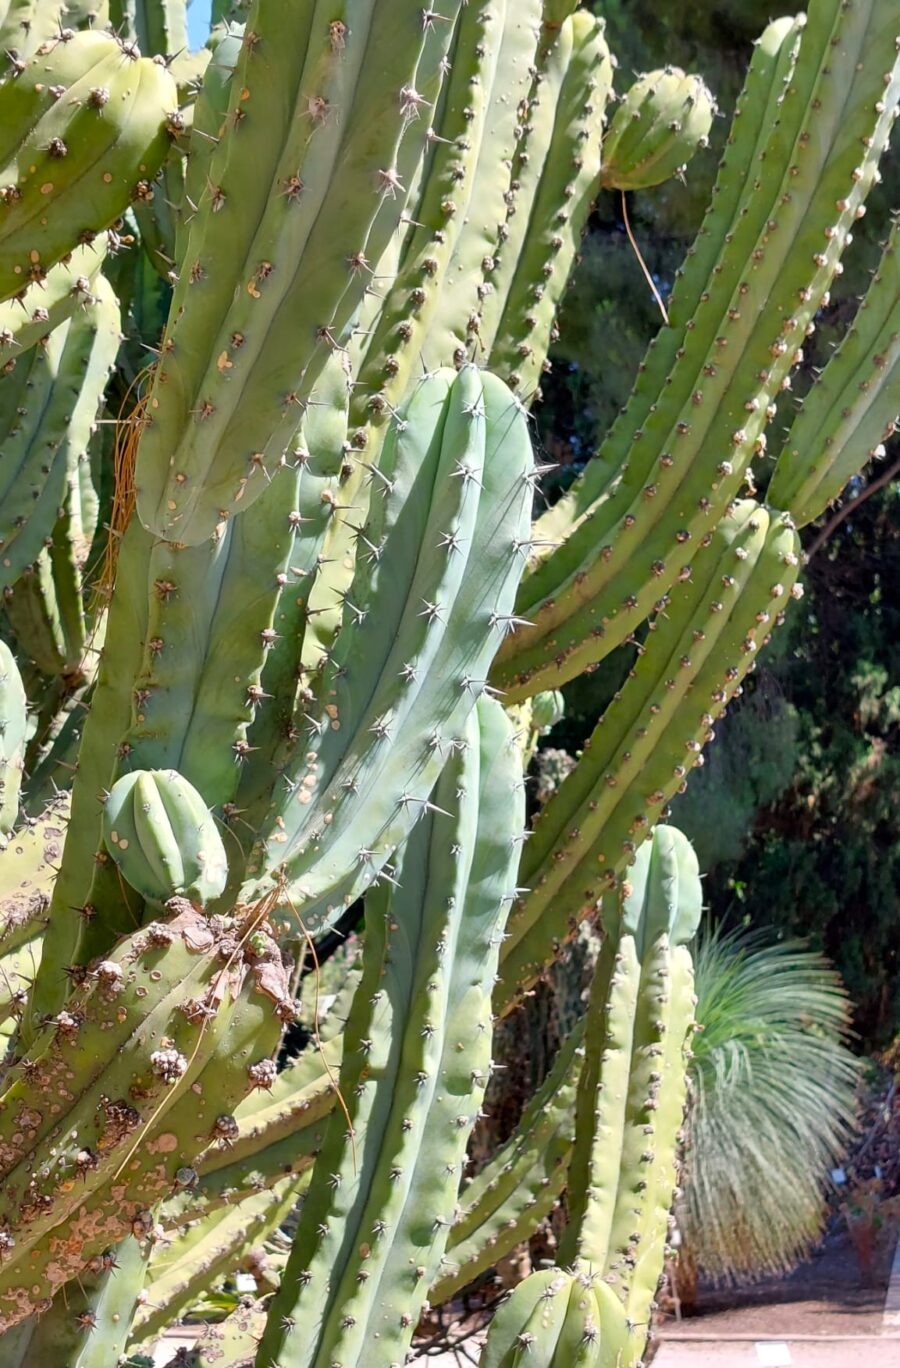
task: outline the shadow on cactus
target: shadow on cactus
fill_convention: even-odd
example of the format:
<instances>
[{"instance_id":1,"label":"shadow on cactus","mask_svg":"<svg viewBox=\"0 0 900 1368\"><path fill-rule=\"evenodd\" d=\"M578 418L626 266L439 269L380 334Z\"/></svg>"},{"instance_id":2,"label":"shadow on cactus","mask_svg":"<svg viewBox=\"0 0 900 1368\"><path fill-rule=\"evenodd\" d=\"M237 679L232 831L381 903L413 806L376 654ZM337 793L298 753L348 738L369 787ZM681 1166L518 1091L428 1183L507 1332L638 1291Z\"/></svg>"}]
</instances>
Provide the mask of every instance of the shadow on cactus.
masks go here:
<instances>
[{"instance_id":1,"label":"shadow on cactus","mask_svg":"<svg viewBox=\"0 0 900 1368\"><path fill-rule=\"evenodd\" d=\"M638 1365L645 1352L666 1245L693 1004L690 941L700 910L695 856L664 815L799 589L798 528L837 496L891 416L891 367L869 372L869 351L892 325L889 245L861 344L838 351L815 432L799 421L772 477L780 507L738 498L876 178L897 109L900 72L890 0L813 0L808 17L771 24L755 49L710 208L624 414L563 500L531 523L543 468L534 461L529 420L584 227L603 185L644 186L683 168L704 142L714 106L701 81L674 70L642 76L612 109L614 66L602 21L568 0L442 0L425 10L404 0L257 0L215 20L205 52L186 55L180 0L142 0L95 15L70 3L71 30L12 23L15 55L0 83L4 172L0 208L0 425L13 461L0 477L0 578L4 592L0 737L2 1022L9 1045L0 1098L0 1355L9 1368L103 1368L139 1351L302 1205L256 1295L203 1333L193 1361L225 1368L387 1368L407 1358L421 1311L504 1229L527 1233L559 1179L567 1096L577 1098L562 1268L525 1283L495 1319L483 1363L568 1363ZM587 1010L549 1083L456 1221L466 1151L491 1069L491 1017L511 1011L587 918L607 931ZM523 764L558 712L558 688L620 647L627 680L529 833L524 830ZM295 1060L280 1051L307 961L341 934L364 899L362 959ZM861 363L868 378L856 456L840 398ZM133 410L118 462L103 432L127 392ZM89 582L106 530L116 543L114 586Z\"/></svg>"}]
</instances>

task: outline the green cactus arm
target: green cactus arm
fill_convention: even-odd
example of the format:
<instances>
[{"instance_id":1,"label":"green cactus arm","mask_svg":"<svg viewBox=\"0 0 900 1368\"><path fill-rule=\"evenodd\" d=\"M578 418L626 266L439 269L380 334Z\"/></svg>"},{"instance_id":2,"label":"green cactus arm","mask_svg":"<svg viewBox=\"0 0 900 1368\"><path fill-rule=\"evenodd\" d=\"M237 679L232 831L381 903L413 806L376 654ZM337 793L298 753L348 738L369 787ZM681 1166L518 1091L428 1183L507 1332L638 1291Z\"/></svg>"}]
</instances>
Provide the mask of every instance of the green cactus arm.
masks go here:
<instances>
[{"instance_id":1,"label":"green cactus arm","mask_svg":"<svg viewBox=\"0 0 900 1368\"><path fill-rule=\"evenodd\" d=\"M177 270L183 267L187 242L193 217L200 205L206 186L212 158L228 112L231 90L231 77L240 55L243 37L243 26L230 26L213 31L209 43L211 54L193 107L188 154L184 171L183 193L176 222L174 256Z\"/></svg>"},{"instance_id":2,"label":"green cactus arm","mask_svg":"<svg viewBox=\"0 0 900 1368\"><path fill-rule=\"evenodd\" d=\"M606 654L645 617L655 597L673 583L685 558L734 495L754 453L764 448L766 423L836 270L854 220L873 181L896 112L900 75L893 24L881 0L844 10L836 0L816 8L804 31L790 90L764 149L768 175L748 188L735 225L718 222L721 256L679 358L630 451L614 493L532 572L520 595L518 612L536 625L520 628L501 651L493 681L514 700L566 680ZM810 122L811 103L820 105Z\"/></svg>"},{"instance_id":3,"label":"green cactus arm","mask_svg":"<svg viewBox=\"0 0 900 1368\"><path fill-rule=\"evenodd\" d=\"M619 875L698 760L715 721L736 691L789 599L799 570L800 545L790 520L746 501L718 525L708 546L695 557L689 574L660 603L660 612L625 684L598 723L576 767L545 806L524 851L518 882L530 890L512 911L502 954L496 1001L499 1010L507 1010Z\"/></svg>"},{"instance_id":4,"label":"green cactus arm","mask_svg":"<svg viewBox=\"0 0 900 1368\"><path fill-rule=\"evenodd\" d=\"M604 139L602 179L604 187L626 191L645 189L659 184L682 170L698 150L707 146L715 108L712 96L702 79L685 74L680 68L668 67L641 75L626 93L614 116Z\"/></svg>"},{"instance_id":5,"label":"green cactus arm","mask_svg":"<svg viewBox=\"0 0 900 1368\"><path fill-rule=\"evenodd\" d=\"M900 227L895 220L878 269L847 334L813 386L785 439L766 496L789 511L799 527L803 527L822 514L867 459L884 453L882 443L894 433L900 414Z\"/></svg>"},{"instance_id":6,"label":"green cactus arm","mask_svg":"<svg viewBox=\"0 0 900 1368\"><path fill-rule=\"evenodd\" d=\"M243 896L256 896L272 889L261 861L284 866L291 883L291 898L309 930L315 930L369 884L412 826L447 753L483 686L488 663L504 630L522 560L515 550L527 537L532 453L524 415L502 382L469 366L459 372L440 372L423 380L394 427L377 477L385 492L375 500L360 543L367 548L348 598L344 625L319 686L316 711L284 774L295 800L269 821L269 848L252 857Z\"/></svg>"},{"instance_id":7,"label":"green cactus arm","mask_svg":"<svg viewBox=\"0 0 900 1368\"><path fill-rule=\"evenodd\" d=\"M503 44L513 24L507 0L492 0L462 8L448 79L433 114L435 138L430 157L424 165L417 203L409 210L413 225L403 244L398 244L395 276L384 300L378 302L368 331L363 310L359 338L351 345L351 357L360 382L351 411L354 449L377 449L376 435L382 431L392 412L406 397L424 359L427 370L451 364L455 342L442 348L431 344L432 327L439 310L452 308L454 294L447 304L448 270L451 258L473 203L479 163L492 111L491 99L497 74ZM461 311L456 331L464 330L465 314ZM496 174L501 157L491 167Z\"/></svg>"},{"instance_id":8,"label":"green cactus arm","mask_svg":"<svg viewBox=\"0 0 900 1368\"><path fill-rule=\"evenodd\" d=\"M266 1087L276 1071L268 1056L277 1042L287 1001L284 973L275 945L258 930L240 943L233 933L211 925L192 910L184 910L166 925L158 923L123 943L72 996L69 1012L58 1018L30 1058L16 1067L4 1096L5 1231L9 1239L0 1276L0 1327L7 1328L80 1272L90 1258L133 1232L143 1239L155 1234L155 1219L147 1209L174 1191L191 1187L198 1177L190 1161L218 1132L220 1121L252 1087ZM56 1085L60 1066L83 1083L83 1089L65 1099ZM34 1293L22 1299L23 1262ZM64 1145L56 1140L59 1125L72 1123ZM30 1130L10 1130L19 1122L28 1114ZM55 1099L64 1100L62 1117L52 1114ZM66 1242L59 1241L62 1222L68 1222Z\"/></svg>"},{"instance_id":9,"label":"green cactus arm","mask_svg":"<svg viewBox=\"0 0 900 1368\"><path fill-rule=\"evenodd\" d=\"M95 284L106 255L105 240L101 238L88 245L78 246L66 257L48 270L43 281L32 283L11 298L0 302L0 364L4 365L46 337L84 305L93 302Z\"/></svg>"},{"instance_id":10,"label":"green cactus arm","mask_svg":"<svg viewBox=\"0 0 900 1368\"><path fill-rule=\"evenodd\" d=\"M722 243L723 223L730 224L746 192L753 166L764 149L794 67L805 16L786 17L769 24L755 45L718 172L713 200L699 232L677 274L669 308L669 326L661 328L645 355L624 413L617 418L598 451L568 491L536 520L532 570L526 569L526 580L564 537L575 534L577 528L590 517L596 501L609 492L627 458L635 433L647 419L685 341L685 323L694 316L707 285Z\"/></svg>"},{"instance_id":11,"label":"green cactus arm","mask_svg":"<svg viewBox=\"0 0 900 1368\"><path fill-rule=\"evenodd\" d=\"M53 581L52 565L45 546L33 564L29 566L10 589L3 605L4 612L16 639L17 649L22 657L32 660L44 676L64 675L70 662ZM80 657L81 651L76 649L76 660Z\"/></svg>"},{"instance_id":12,"label":"green cactus arm","mask_svg":"<svg viewBox=\"0 0 900 1368\"><path fill-rule=\"evenodd\" d=\"M553 1269L528 1277L494 1316L480 1368L592 1366L596 1368L638 1368L648 1339L650 1306L662 1270L668 1218L674 1188L677 1139L685 1102L685 1042L693 1020L693 975L688 943L698 929L702 900L696 859L687 840L675 828L660 826L637 856L630 881L606 905L606 935L594 975L584 1029L584 1059L577 1085L574 1144L568 1175L568 1225L560 1246L560 1261L571 1273Z\"/></svg>"},{"instance_id":13,"label":"green cactus arm","mask_svg":"<svg viewBox=\"0 0 900 1368\"><path fill-rule=\"evenodd\" d=\"M169 145L166 117L178 105L174 80L162 66L128 52L111 36L87 32L44 45L13 81L0 86L0 163L4 192L0 208L0 298L19 292L26 280L42 280L45 273L81 241L111 224L160 167ZM54 98L53 90L63 86L66 93Z\"/></svg>"},{"instance_id":14,"label":"green cactus arm","mask_svg":"<svg viewBox=\"0 0 900 1368\"><path fill-rule=\"evenodd\" d=\"M685 1101L683 1050L693 1016L691 959L684 949L696 934L702 910L702 894L696 857L687 839L676 828L660 825L638 852L623 889L608 899L604 914L605 941L597 967L585 1025L585 1053L576 1106L576 1138L569 1170L569 1224L560 1250L561 1262L586 1268L631 1289L628 1253L643 1255L646 1238L661 1222L663 1237L674 1186L675 1143ZM663 1214L649 1196L663 1169L669 1182ZM663 1266L660 1247L652 1291Z\"/></svg>"},{"instance_id":15,"label":"green cactus arm","mask_svg":"<svg viewBox=\"0 0 900 1368\"><path fill-rule=\"evenodd\" d=\"M345 525L346 540L340 549L332 533L336 522L342 517L345 495L341 480L348 454L348 431L351 385L346 353L333 352L317 385L316 402L307 409L298 434L297 447L302 466L296 509L292 510L297 524L292 556L272 620L277 639L268 651L261 679L262 691L275 702L257 710L248 733L249 753L243 764L237 801L252 831L260 814L260 804L269 802L273 769L280 767L288 751L308 687L304 671L314 672L340 618L340 598L333 592L335 563L351 564L356 528ZM343 586L349 589L350 571Z\"/></svg>"},{"instance_id":16,"label":"green cactus arm","mask_svg":"<svg viewBox=\"0 0 900 1368\"><path fill-rule=\"evenodd\" d=\"M110 0L109 22L114 31L128 42L136 43L141 52L148 57L157 55L172 57L188 47L186 6L183 0Z\"/></svg>"},{"instance_id":17,"label":"green cactus arm","mask_svg":"<svg viewBox=\"0 0 900 1368\"><path fill-rule=\"evenodd\" d=\"M50 692L55 693L55 699L39 717L37 726L26 751L27 789L24 797L23 812L28 819L35 820L62 795L69 795L77 765L78 752L90 695L90 685L84 685L69 694L62 681L56 680Z\"/></svg>"},{"instance_id":18,"label":"green cactus arm","mask_svg":"<svg viewBox=\"0 0 900 1368\"><path fill-rule=\"evenodd\" d=\"M521 776L508 722L496 702L482 698L467 725L464 744L449 761L434 792L433 806L414 828L398 862L396 881L369 894L362 977L348 1022L341 1084L355 1141L351 1143L344 1114L333 1113L280 1290L273 1302L257 1362L266 1363L274 1356L294 1364L332 1361L387 1365L404 1356L447 1239L467 1138L483 1096L490 1056L489 992L516 860L516 840L522 817Z\"/></svg>"},{"instance_id":19,"label":"green cactus arm","mask_svg":"<svg viewBox=\"0 0 900 1368\"><path fill-rule=\"evenodd\" d=\"M51 921L44 943L42 964L22 1026L23 1046L31 1045L43 1016L56 1014L67 997L66 968L83 961L78 956L88 914L79 917L76 909L90 908L89 897L96 872L95 856L100 846L101 797L114 782L120 740L126 732L131 715L133 686L139 667L147 620L146 574L153 541L134 518L123 538L119 554L117 582L107 621L107 639L116 643L115 659L109 651L102 657L84 730L72 798L72 814L59 875L54 891ZM116 902L121 911L121 885L115 880Z\"/></svg>"},{"instance_id":20,"label":"green cactus arm","mask_svg":"<svg viewBox=\"0 0 900 1368\"><path fill-rule=\"evenodd\" d=\"M5 839L13 829L18 815L27 726L26 699L23 683L15 660L9 647L0 638L0 850L6 845Z\"/></svg>"},{"instance_id":21,"label":"green cactus arm","mask_svg":"<svg viewBox=\"0 0 900 1368\"><path fill-rule=\"evenodd\" d=\"M575 1094L582 1056L582 1027L580 1022L564 1043L547 1078L530 1102L515 1132L471 1181L463 1186L459 1196L460 1209L450 1233L441 1270L428 1295L432 1306L448 1300L528 1237L556 1205L564 1189L572 1141Z\"/></svg>"},{"instance_id":22,"label":"green cactus arm","mask_svg":"<svg viewBox=\"0 0 900 1368\"><path fill-rule=\"evenodd\" d=\"M324 5L258 6L251 15L232 86L229 116L210 165L210 185L190 226L188 264L179 277L163 355L150 400L152 420L142 436L136 476L140 517L151 530L194 545L210 536L224 515L248 507L278 473L301 407L309 400L329 350L346 342L370 275L400 222L410 177L425 149L425 121L412 118L402 92L414 90L427 101L436 100L459 3L445 0L439 18L426 23L401 0L375 6L372 0L344 0L326 14ZM298 331L297 317L320 320Z\"/></svg>"},{"instance_id":23,"label":"green cactus arm","mask_svg":"<svg viewBox=\"0 0 900 1368\"><path fill-rule=\"evenodd\" d=\"M249 1196L236 1207L217 1211L175 1235L158 1257L155 1250L148 1269L147 1295L134 1320L131 1348L152 1342L162 1330L179 1320L217 1279L239 1268L248 1255L277 1229L291 1213L308 1179L307 1175L280 1179L272 1188Z\"/></svg>"},{"instance_id":24,"label":"green cactus arm","mask_svg":"<svg viewBox=\"0 0 900 1368\"><path fill-rule=\"evenodd\" d=\"M27 1326L27 1346L20 1351L20 1357L7 1357L6 1345L23 1332L19 1325L0 1337L0 1350L6 1368L45 1368L49 1363L64 1364L66 1368L108 1368L122 1360L130 1324L142 1290L147 1268L148 1244L130 1238L92 1258L89 1265L41 1317Z\"/></svg>"},{"instance_id":25,"label":"green cactus arm","mask_svg":"<svg viewBox=\"0 0 900 1368\"><path fill-rule=\"evenodd\" d=\"M70 690L93 673L93 651L89 649L82 576L99 518L99 495L93 483L90 452L96 418L119 345L119 307L109 283L101 276L89 305L90 316L96 330L77 398L70 408L63 448L66 460L65 490L57 521L33 565L4 593L4 609L22 653L33 659L44 674L64 676ZM50 441L56 440L54 406L71 404L71 396L65 392L56 402L52 397L45 406L41 429L46 428Z\"/></svg>"},{"instance_id":26,"label":"green cactus arm","mask_svg":"<svg viewBox=\"0 0 900 1368\"><path fill-rule=\"evenodd\" d=\"M29 991L40 963L43 937L47 927L50 896L62 849L68 815L68 797L54 800L37 819L26 821L7 839L0 862L0 1020L4 1037L10 1035L27 1002Z\"/></svg>"},{"instance_id":27,"label":"green cactus arm","mask_svg":"<svg viewBox=\"0 0 900 1368\"><path fill-rule=\"evenodd\" d=\"M0 401L5 429L3 478L0 482L0 586L11 588L24 568L36 560L43 545L52 536L60 508L66 504L68 486L87 457L87 447L119 343L119 312L115 295L101 276L93 285L93 300L50 336L45 346L37 346L19 360L13 370L0 378Z\"/></svg>"},{"instance_id":28,"label":"green cactus arm","mask_svg":"<svg viewBox=\"0 0 900 1368\"><path fill-rule=\"evenodd\" d=\"M323 553L331 567L312 589L312 631L304 662L311 670L331 645L340 622L343 598L351 586L355 531L365 520L370 490L365 476L377 464L391 415L407 400L421 373L451 363L454 341L446 355L429 343L437 314L457 307L456 331L463 331L468 310L463 296L454 291L447 305L448 266L471 213L480 213L475 192L476 178L493 109L492 98L503 46L515 20L507 0L486 0L478 5L464 5L457 26L447 80L430 115L433 132L417 183L410 187L407 233L397 238L379 266L378 276L391 283L383 299L373 292L360 310L357 332L349 347L351 368L357 378L350 413L350 461L341 478L340 510L330 527ZM495 146L490 180L502 181L506 175Z\"/></svg>"},{"instance_id":29,"label":"green cactus arm","mask_svg":"<svg viewBox=\"0 0 900 1368\"><path fill-rule=\"evenodd\" d=\"M28 60L44 43L57 39L61 30L74 30L93 27L99 29L108 24L109 14L106 0L40 0L1 0L0 5L0 51L9 54L19 60Z\"/></svg>"},{"instance_id":30,"label":"green cactus arm","mask_svg":"<svg viewBox=\"0 0 900 1368\"><path fill-rule=\"evenodd\" d=\"M611 93L613 65L605 40L603 22L581 10L563 22L540 74L522 142L521 160L510 197L510 211L496 254L496 264L477 330L492 367L527 402L537 389L552 337L556 316L596 193L600 166L600 148L607 102Z\"/></svg>"},{"instance_id":31,"label":"green cactus arm","mask_svg":"<svg viewBox=\"0 0 900 1368\"><path fill-rule=\"evenodd\" d=\"M669 1213L674 1194L677 1142L686 1100L685 1044L693 1021L693 969L688 944L699 924L702 901L696 858L686 838L674 828L659 826L637 857L629 883L608 910L607 936L595 974L585 1027L586 1057L576 1101L575 1140L569 1171L569 1222L560 1249L560 1261L612 1288L626 1317L632 1347L625 1364L639 1361L649 1334L650 1307L663 1266Z\"/></svg>"},{"instance_id":32,"label":"green cactus arm","mask_svg":"<svg viewBox=\"0 0 900 1368\"><path fill-rule=\"evenodd\" d=\"M457 364L478 353L477 343L473 346L470 319L476 320L493 271L498 227L505 222L512 167L515 161L521 107L527 100L541 33L541 5L539 0L508 0L502 20L501 39L492 75L477 160L471 178L467 210L461 220L422 351L422 359L427 366Z\"/></svg>"}]
</instances>

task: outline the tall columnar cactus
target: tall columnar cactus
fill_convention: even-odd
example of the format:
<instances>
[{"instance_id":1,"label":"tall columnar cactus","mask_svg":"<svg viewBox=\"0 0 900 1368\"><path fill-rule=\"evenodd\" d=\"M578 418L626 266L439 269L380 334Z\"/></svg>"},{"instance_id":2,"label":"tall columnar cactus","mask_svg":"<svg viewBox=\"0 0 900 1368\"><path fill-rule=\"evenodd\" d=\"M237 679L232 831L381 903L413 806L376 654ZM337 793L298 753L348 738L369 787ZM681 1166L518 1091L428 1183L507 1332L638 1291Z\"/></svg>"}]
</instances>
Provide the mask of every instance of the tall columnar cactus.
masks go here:
<instances>
[{"instance_id":1,"label":"tall columnar cactus","mask_svg":"<svg viewBox=\"0 0 900 1368\"><path fill-rule=\"evenodd\" d=\"M624 413L571 489L531 525L535 467L526 409L539 393L559 304L596 194L656 184L703 147L714 103L700 80L673 70L642 76L617 106L603 23L570 0L263 0L215 8L208 48L186 54L180 0L56 5L0 5L0 36L13 57L0 83L0 856L0 1031L7 1049L0 1094L0 1359L14 1367L106 1368L140 1346L282 1224L300 1197L290 1254L267 1273L259 1299L203 1334L196 1361L222 1368L399 1364L427 1300L445 1300L533 1230L569 1187L561 1268L534 1275L497 1315L484 1362L636 1364L642 1352L665 1239L691 1002L688 943L699 904L690 851L661 821L796 592L801 527L822 512L896 421L896 227L861 310L779 453L766 504L737 498L876 179L900 92L896 18L889 0L811 0L810 15L771 24L755 49L708 213ZM466 1147L491 1067L491 1017L518 1005L576 927L601 909L605 939L588 1009L508 1143L465 1181ZM524 842L522 766L562 708L557 687L620 648L628 677ZM300 1054L284 1063L280 1035L355 916L365 897L362 956Z\"/></svg>"},{"instance_id":2,"label":"tall columnar cactus","mask_svg":"<svg viewBox=\"0 0 900 1368\"><path fill-rule=\"evenodd\" d=\"M675 1178L676 1143L686 1099L685 1047L694 1014L693 973L689 945L700 923L702 896L696 858L687 840L674 828L659 825L638 853L627 883L603 905L604 942L595 973L585 1022L584 1051L575 1109L575 1135L568 1176L568 1224L559 1252L562 1269L535 1274L520 1285L493 1321L482 1368L510 1368L525 1361L540 1368L576 1363L604 1368L631 1368L642 1360L649 1329L651 1306L662 1271Z\"/></svg>"}]
</instances>

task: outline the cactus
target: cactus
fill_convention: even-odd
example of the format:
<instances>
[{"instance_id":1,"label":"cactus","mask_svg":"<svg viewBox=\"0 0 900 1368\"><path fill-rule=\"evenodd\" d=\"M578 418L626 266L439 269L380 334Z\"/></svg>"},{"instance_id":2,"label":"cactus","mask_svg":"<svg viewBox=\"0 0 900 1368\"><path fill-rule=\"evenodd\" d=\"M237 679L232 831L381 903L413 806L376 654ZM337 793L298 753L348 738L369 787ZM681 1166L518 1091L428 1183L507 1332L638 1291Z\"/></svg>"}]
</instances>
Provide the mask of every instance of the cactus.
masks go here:
<instances>
[{"instance_id":1,"label":"cactus","mask_svg":"<svg viewBox=\"0 0 900 1368\"><path fill-rule=\"evenodd\" d=\"M183 896L204 905L223 893L227 878L227 859L222 840L200 795L174 771L149 771L135 770L118 780L105 801L102 828L106 850L120 868L125 881L148 902L163 905L176 896Z\"/></svg>"},{"instance_id":2,"label":"cactus","mask_svg":"<svg viewBox=\"0 0 900 1368\"><path fill-rule=\"evenodd\" d=\"M669 587L736 494L753 457L765 449L765 428L839 264L851 228L877 175L877 165L895 117L898 84L894 25L875 7L835 2L814 7L793 61L793 26L779 20L757 53L713 199L694 249L673 294L669 317L629 403L593 464L537 526L539 540L554 547L533 563L520 592L516 613L534 625L518 627L499 654L492 681L513 701L571 678L625 640ZM749 124L740 117L758 83L777 108L784 76L791 73L777 120L767 119L761 99ZM852 116L829 93L846 83ZM809 126L809 103L817 108L814 139ZM749 174L758 161L766 163L764 179Z\"/></svg>"},{"instance_id":3,"label":"cactus","mask_svg":"<svg viewBox=\"0 0 900 1368\"><path fill-rule=\"evenodd\" d=\"M776 507L789 507L799 528L814 520L837 498L864 459L884 455L883 441L892 435L900 419L900 227L895 220L878 269L850 329L789 430L766 494Z\"/></svg>"},{"instance_id":4,"label":"cactus","mask_svg":"<svg viewBox=\"0 0 900 1368\"><path fill-rule=\"evenodd\" d=\"M44 43L31 60L0 86L0 124L3 128L0 215L0 299L17 293L27 281L42 281L46 272L81 242L113 223L136 195L140 195L159 169L168 147L167 115L178 106L174 81L163 66L141 57L108 35L86 32ZM40 218L41 231L36 237L33 220Z\"/></svg>"},{"instance_id":5,"label":"cactus","mask_svg":"<svg viewBox=\"0 0 900 1368\"><path fill-rule=\"evenodd\" d=\"M628 882L604 903L604 939L585 1020L584 1051L576 1102L574 1143L569 1169L568 1224L559 1251L562 1270L535 1274L520 1285L492 1322L482 1367L518 1364L525 1350L534 1365L585 1364L624 1368L640 1363L648 1335L651 1303L662 1271L675 1178L676 1144L686 1098L685 1044L693 1019L693 971L689 945L700 922L702 895L696 859L687 840L674 828L659 825L637 854Z\"/></svg>"},{"instance_id":6,"label":"cactus","mask_svg":"<svg viewBox=\"0 0 900 1368\"><path fill-rule=\"evenodd\" d=\"M398 862L395 881L369 893L362 977L350 1013L340 1087L349 1113L335 1112L320 1155L281 1286L270 1311L259 1355L300 1364L326 1353L344 1363L389 1364L404 1356L449 1234L466 1143L484 1092L490 1057L490 991L523 819L521 795L516 800L517 762L509 725L497 703L483 699L435 788L430 809L414 829Z\"/></svg>"},{"instance_id":7,"label":"cactus","mask_svg":"<svg viewBox=\"0 0 900 1368\"><path fill-rule=\"evenodd\" d=\"M601 22L569 0L267 1L216 7L208 48L186 54L180 0L117 0L110 8L11 1L0 14L14 64L0 84L0 436L0 831L0 1029L8 1052L0 1085L0 1358L95 1368L136 1349L283 1224L294 1229L279 1288L205 1332L195 1358L216 1365L391 1364L404 1359L426 1298L447 1298L535 1228L569 1183L562 1265L529 1278L495 1317L484 1363L637 1363L665 1243L690 1007L689 935L699 907L689 851L661 821L793 595L803 550L796 531L836 498L896 418L896 227L857 319L792 425L763 504L736 499L865 205L897 108L900 72L889 0L812 0L809 16L770 24L755 49L710 208L625 412L570 490L530 526L536 467L527 423L583 228L603 187L638 190L678 171L706 135L714 103L699 79L671 70L640 78L608 118L615 67ZM490 1070L490 1018L517 1005L575 929L602 908L605 937L590 1003L512 1138L461 1186L467 1141ZM562 710L558 687L618 648L632 655L627 680L523 840L522 768ZM303 978L349 926L356 898L366 898L362 963L296 1060L277 1055Z\"/></svg>"},{"instance_id":8,"label":"cactus","mask_svg":"<svg viewBox=\"0 0 900 1368\"><path fill-rule=\"evenodd\" d=\"M715 109L713 98L702 80L671 67L642 75L627 92L610 125L603 147L602 182L608 188L629 191L650 188L682 172L698 149L706 147Z\"/></svg>"}]
</instances>

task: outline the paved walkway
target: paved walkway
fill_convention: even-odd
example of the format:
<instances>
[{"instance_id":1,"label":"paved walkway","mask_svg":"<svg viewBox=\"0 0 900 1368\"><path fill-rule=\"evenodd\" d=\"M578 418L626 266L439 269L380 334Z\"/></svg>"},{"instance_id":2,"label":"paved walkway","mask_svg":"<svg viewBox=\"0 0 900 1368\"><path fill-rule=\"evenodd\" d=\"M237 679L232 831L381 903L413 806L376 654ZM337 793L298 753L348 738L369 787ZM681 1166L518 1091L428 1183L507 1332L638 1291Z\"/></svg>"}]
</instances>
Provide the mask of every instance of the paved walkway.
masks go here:
<instances>
[{"instance_id":1,"label":"paved walkway","mask_svg":"<svg viewBox=\"0 0 900 1368\"><path fill-rule=\"evenodd\" d=\"M868 1337L855 1336L852 1340L832 1341L799 1341L700 1342L683 1339L663 1343L654 1360L652 1368L859 1368L866 1363L872 1368L900 1368L900 1338Z\"/></svg>"}]
</instances>

